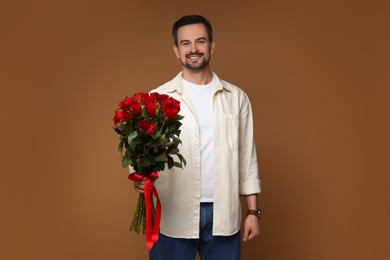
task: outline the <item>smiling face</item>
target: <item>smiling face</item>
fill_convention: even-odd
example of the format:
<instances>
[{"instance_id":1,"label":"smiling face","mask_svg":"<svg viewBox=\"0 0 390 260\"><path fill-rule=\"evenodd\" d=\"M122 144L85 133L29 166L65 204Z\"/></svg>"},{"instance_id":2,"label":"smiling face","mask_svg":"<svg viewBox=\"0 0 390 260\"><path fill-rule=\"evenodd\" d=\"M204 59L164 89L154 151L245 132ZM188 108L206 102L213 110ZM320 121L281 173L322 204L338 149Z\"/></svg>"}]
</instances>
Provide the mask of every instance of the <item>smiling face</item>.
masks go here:
<instances>
[{"instance_id":1,"label":"smiling face","mask_svg":"<svg viewBox=\"0 0 390 260\"><path fill-rule=\"evenodd\" d=\"M196 24L186 25L179 28L177 33L178 41L178 45L174 47L174 51L177 57L181 62L184 68L195 71L199 71L205 69L209 69L209 64L213 50L215 45L214 42L211 43L208 36L206 28L202 23Z\"/></svg>"}]
</instances>

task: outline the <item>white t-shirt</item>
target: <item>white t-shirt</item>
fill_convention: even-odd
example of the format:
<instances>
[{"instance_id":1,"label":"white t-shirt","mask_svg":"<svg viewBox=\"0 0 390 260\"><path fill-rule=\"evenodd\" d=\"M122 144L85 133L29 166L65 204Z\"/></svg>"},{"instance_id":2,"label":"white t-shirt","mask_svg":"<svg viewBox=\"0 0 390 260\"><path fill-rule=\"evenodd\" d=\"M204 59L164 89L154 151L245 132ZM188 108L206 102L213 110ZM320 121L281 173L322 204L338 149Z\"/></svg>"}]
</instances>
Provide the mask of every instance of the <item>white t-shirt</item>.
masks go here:
<instances>
[{"instance_id":1,"label":"white t-shirt","mask_svg":"<svg viewBox=\"0 0 390 260\"><path fill-rule=\"evenodd\" d=\"M182 79L185 90L189 93L190 96L195 109L197 119L200 133L199 132L200 138L201 164L200 168L201 176L201 202L213 202L213 175L214 171L213 158L214 125L213 114L213 99L216 85L214 79L209 83L205 85L199 85L189 82L184 79Z\"/></svg>"}]
</instances>

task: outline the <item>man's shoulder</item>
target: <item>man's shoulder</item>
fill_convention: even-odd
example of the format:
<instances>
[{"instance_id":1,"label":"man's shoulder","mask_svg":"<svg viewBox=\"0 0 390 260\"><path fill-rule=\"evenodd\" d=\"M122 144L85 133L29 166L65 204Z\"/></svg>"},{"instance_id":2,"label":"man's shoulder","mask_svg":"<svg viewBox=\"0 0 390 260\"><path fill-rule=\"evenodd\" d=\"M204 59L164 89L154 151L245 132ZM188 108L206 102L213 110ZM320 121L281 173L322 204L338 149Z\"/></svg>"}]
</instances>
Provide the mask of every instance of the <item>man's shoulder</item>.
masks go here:
<instances>
[{"instance_id":1,"label":"man's shoulder","mask_svg":"<svg viewBox=\"0 0 390 260\"><path fill-rule=\"evenodd\" d=\"M218 78L219 81L223 88L234 94L245 96L247 96L246 95L245 91L235 84L232 83L222 79Z\"/></svg>"},{"instance_id":2,"label":"man's shoulder","mask_svg":"<svg viewBox=\"0 0 390 260\"><path fill-rule=\"evenodd\" d=\"M162 93L170 92L174 89L178 87L180 76L181 78L181 73L180 73L175 76L175 77L159 86L152 90L151 92L155 92Z\"/></svg>"}]
</instances>

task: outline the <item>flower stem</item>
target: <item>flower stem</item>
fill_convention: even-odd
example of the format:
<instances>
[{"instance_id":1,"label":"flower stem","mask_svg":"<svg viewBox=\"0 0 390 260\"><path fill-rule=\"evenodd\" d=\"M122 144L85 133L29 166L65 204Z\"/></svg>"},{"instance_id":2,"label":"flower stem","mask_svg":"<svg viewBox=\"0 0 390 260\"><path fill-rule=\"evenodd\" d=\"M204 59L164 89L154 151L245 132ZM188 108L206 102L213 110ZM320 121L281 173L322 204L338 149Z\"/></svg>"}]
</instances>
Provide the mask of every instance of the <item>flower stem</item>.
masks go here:
<instances>
[{"instance_id":1,"label":"flower stem","mask_svg":"<svg viewBox=\"0 0 390 260\"><path fill-rule=\"evenodd\" d=\"M139 194L139 196L136 208L132 222L130 229L132 231L134 231L139 234L141 225L142 225L142 230L144 235L145 231L145 224L146 220L144 195L143 194Z\"/></svg>"}]
</instances>

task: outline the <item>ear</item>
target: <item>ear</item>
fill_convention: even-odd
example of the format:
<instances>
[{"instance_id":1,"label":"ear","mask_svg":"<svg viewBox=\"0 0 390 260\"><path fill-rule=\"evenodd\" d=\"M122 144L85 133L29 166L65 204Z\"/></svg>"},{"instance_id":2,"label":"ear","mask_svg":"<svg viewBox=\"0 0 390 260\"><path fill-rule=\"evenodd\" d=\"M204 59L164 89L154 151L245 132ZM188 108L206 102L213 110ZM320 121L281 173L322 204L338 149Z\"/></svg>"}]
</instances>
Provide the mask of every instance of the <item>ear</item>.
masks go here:
<instances>
[{"instance_id":1,"label":"ear","mask_svg":"<svg viewBox=\"0 0 390 260\"><path fill-rule=\"evenodd\" d=\"M173 50L175 54L178 59L180 58L179 50L177 46L175 44L173 47Z\"/></svg>"},{"instance_id":2,"label":"ear","mask_svg":"<svg viewBox=\"0 0 390 260\"><path fill-rule=\"evenodd\" d=\"M211 44L211 53L213 53L215 48L215 42L214 40Z\"/></svg>"}]
</instances>

